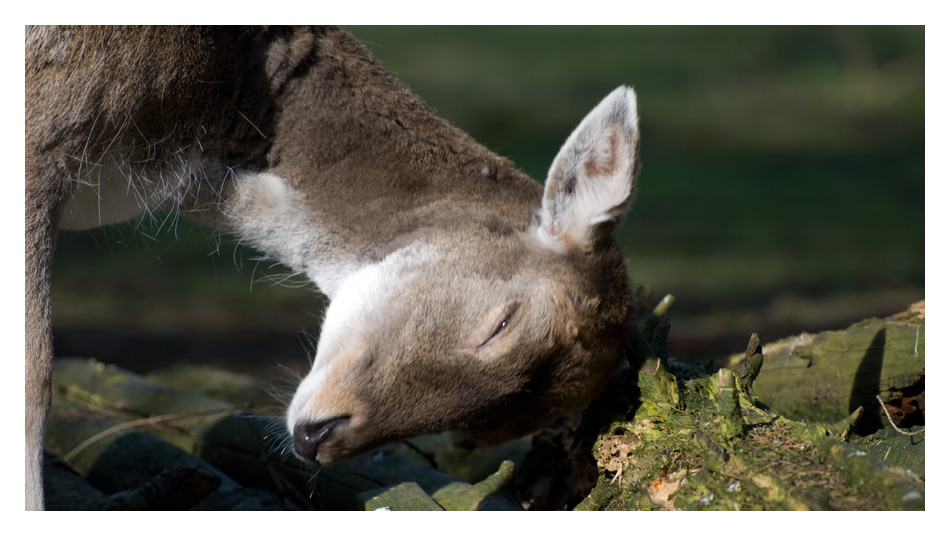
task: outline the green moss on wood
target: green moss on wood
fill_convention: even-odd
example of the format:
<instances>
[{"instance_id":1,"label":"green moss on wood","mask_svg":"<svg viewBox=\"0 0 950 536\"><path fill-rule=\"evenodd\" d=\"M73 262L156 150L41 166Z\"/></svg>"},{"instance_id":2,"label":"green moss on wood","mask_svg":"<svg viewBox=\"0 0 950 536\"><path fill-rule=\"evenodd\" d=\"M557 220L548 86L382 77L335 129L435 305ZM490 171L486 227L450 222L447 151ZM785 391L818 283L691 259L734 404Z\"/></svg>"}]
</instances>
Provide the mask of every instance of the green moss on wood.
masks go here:
<instances>
[{"instance_id":1,"label":"green moss on wood","mask_svg":"<svg viewBox=\"0 0 950 536\"><path fill-rule=\"evenodd\" d=\"M711 375L693 377L681 367L661 365L654 374L638 373L640 404L632 418L614 420L593 438L584 438L600 470L597 485L576 508L582 510L674 509L721 510L815 510L838 509L884 510L923 509L923 475L885 461L880 453L901 448L879 439L872 450L870 440L850 444L846 440L860 423L865 410L855 409L825 423L808 423L786 417L757 399L759 383L766 369L758 340L752 339L745 355L733 370L723 369ZM844 331L817 335L817 352L841 355L879 350L883 352L883 363L917 359L922 372L923 358L918 332L923 334L924 324L909 326L893 321L870 321ZM894 373L887 377L891 383L914 382L914 373ZM917 441L914 452L922 458L922 438L905 439L901 447L911 448L910 441ZM625 384L612 384L610 389L636 389L630 380ZM624 402L630 398L610 392L605 399ZM614 408L614 415L630 414L628 407ZM916 339L916 355L907 345ZM789 354L800 360L804 350ZM891 343L882 344L881 331ZM796 380L790 377L788 388L793 388Z\"/></svg>"}]
</instances>

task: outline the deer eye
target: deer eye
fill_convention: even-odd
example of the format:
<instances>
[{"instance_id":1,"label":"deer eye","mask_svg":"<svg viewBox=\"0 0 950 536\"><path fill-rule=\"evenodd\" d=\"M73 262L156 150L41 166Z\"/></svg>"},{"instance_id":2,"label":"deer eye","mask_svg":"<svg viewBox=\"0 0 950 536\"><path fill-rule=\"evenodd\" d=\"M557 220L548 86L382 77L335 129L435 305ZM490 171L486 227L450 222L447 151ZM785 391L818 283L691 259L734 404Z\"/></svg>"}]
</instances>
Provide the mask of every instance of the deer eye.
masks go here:
<instances>
[{"instance_id":1,"label":"deer eye","mask_svg":"<svg viewBox=\"0 0 950 536\"><path fill-rule=\"evenodd\" d=\"M486 320L491 319L492 324L487 324L482 341L478 346L479 348L485 345L504 332L511 324L515 313L520 306L520 302L509 302L503 306L495 309L487 316Z\"/></svg>"},{"instance_id":2,"label":"deer eye","mask_svg":"<svg viewBox=\"0 0 950 536\"><path fill-rule=\"evenodd\" d=\"M506 317L500 321L494 329L489 337L489 340L498 334L507 327L508 323L508 318Z\"/></svg>"}]
</instances>

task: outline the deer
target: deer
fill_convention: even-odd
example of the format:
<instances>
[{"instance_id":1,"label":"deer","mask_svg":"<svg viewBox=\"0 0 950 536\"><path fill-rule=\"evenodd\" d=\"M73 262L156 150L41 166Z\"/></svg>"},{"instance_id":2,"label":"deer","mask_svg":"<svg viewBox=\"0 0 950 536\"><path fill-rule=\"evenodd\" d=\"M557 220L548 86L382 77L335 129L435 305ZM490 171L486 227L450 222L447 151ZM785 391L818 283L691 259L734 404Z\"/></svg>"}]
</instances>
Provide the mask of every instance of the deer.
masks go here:
<instances>
[{"instance_id":1,"label":"deer","mask_svg":"<svg viewBox=\"0 0 950 536\"><path fill-rule=\"evenodd\" d=\"M604 389L630 351L633 298L624 257L612 234L633 203L639 167L638 106L634 90L624 85L613 90L582 119L555 156L543 185L441 118L385 68L349 33L336 27L28 27L25 54L26 508L43 509L42 457L45 420L50 406L53 345L51 330L50 271L57 231L90 229L167 209L231 235L308 279L329 299L310 371L300 382L286 411L287 438L296 456L319 467L398 440L441 431L459 431L489 443L526 435L588 405Z\"/></svg>"}]
</instances>

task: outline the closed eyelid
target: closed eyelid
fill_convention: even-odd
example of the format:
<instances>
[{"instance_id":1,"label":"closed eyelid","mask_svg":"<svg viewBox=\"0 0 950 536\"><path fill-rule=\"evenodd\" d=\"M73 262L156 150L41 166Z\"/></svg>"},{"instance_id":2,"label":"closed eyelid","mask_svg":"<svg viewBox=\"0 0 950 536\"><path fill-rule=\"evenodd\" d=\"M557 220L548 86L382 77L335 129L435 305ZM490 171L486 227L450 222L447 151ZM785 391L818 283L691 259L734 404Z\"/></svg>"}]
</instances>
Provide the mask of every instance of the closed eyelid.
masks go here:
<instances>
[{"instance_id":1,"label":"closed eyelid","mask_svg":"<svg viewBox=\"0 0 950 536\"><path fill-rule=\"evenodd\" d=\"M499 334L511 325L517 312L521 305L521 302L509 302L504 307L495 317L491 330L484 339L478 346L480 348L495 338Z\"/></svg>"}]
</instances>

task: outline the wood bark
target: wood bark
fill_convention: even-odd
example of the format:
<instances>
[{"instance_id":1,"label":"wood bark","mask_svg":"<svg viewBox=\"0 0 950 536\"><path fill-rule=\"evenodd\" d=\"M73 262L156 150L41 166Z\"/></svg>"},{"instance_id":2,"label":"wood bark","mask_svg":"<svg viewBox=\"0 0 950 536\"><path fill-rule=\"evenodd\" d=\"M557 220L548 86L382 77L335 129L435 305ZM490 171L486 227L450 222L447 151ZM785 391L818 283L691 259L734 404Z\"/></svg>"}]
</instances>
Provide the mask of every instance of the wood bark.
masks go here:
<instances>
[{"instance_id":1,"label":"wood bark","mask_svg":"<svg viewBox=\"0 0 950 536\"><path fill-rule=\"evenodd\" d=\"M925 325L921 313L923 306L922 302L911 307L907 313L887 319L869 319L842 330L813 334L805 333L764 346L764 366L755 381L755 392L759 399L787 417L812 422L836 422L846 417L859 407L864 407L863 415L856 425L858 433L868 433L888 424L887 417L875 397L880 395L883 402L903 410L901 418L907 418L904 399L915 397L924 379Z\"/></svg>"}]
</instances>

